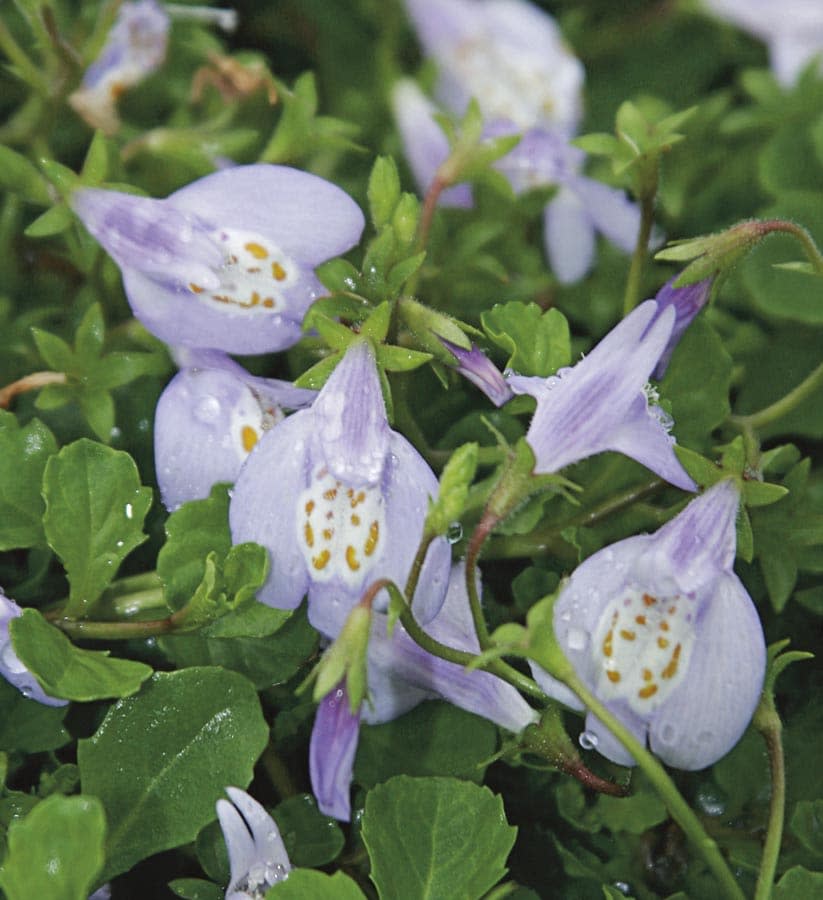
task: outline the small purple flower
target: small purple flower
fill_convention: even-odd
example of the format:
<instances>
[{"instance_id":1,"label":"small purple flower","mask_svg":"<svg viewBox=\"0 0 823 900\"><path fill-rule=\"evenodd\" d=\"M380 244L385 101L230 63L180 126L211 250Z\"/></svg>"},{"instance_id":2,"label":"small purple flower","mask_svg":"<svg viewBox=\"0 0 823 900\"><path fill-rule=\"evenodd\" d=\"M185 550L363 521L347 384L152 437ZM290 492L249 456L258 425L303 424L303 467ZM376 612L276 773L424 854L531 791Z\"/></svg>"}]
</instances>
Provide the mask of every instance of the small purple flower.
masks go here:
<instances>
[{"instance_id":1,"label":"small purple flower","mask_svg":"<svg viewBox=\"0 0 823 900\"><path fill-rule=\"evenodd\" d=\"M86 227L121 267L125 291L134 312L150 332L171 344L249 354L282 350L300 339L302 319L309 305L325 291L313 271L316 265L349 249L358 241L365 222L361 210L341 189L319 177L288 167L260 164L222 170L198 180L161 201L97 188L80 188L72 195L72 206Z\"/></svg>"},{"instance_id":2,"label":"small purple flower","mask_svg":"<svg viewBox=\"0 0 823 900\"><path fill-rule=\"evenodd\" d=\"M318 707L311 736L309 761L312 789L321 812L347 822L351 815L350 796L350 785L359 736L360 712L352 713L344 681L324 697Z\"/></svg>"},{"instance_id":3,"label":"small purple flower","mask_svg":"<svg viewBox=\"0 0 823 900\"><path fill-rule=\"evenodd\" d=\"M647 380L668 343L675 317L673 308L658 314L657 302L650 300L642 304L610 331L589 354L572 368L562 369L550 378L510 375L507 380L515 393L532 395L538 402L526 438L536 456L536 473L552 473L595 454L608 450L622 453L636 460L669 482L685 490L696 491L696 486L680 464L673 450L674 440L669 433L670 419L650 398Z\"/></svg>"},{"instance_id":4,"label":"small purple flower","mask_svg":"<svg viewBox=\"0 0 823 900\"><path fill-rule=\"evenodd\" d=\"M455 358L457 362L456 370L469 381L481 390L496 407L501 407L515 395L500 372L487 356L474 344L469 351L440 336L440 341Z\"/></svg>"},{"instance_id":5,"label":"small purple flower","mask_svg":"<svg viewBox=\"0 0 823 900\"><path fill-rule=\"evenodd\" d=\"M427 463L405 438L389 428L373 350L364 339L352 344L309 410L299 411L262 436L237 478L230 507L230 521L234 542L254 541L270 549L270 578L258 594L258 600L281 609L295 609L308 592L310 621L323 634L333 639L369 584L382 577L404 585L421 536L430 497L437 496L438 482ZM445 538L437 538L431 545L421 576L426 605L415 609L420 621L429 621L440 606L447 586L450 551Z\"/></svg>"},{"instance_id":6,"label":"small purple flower","mask_svg":"<svg viewBox=\"0 0 823 900\"><path fill-rule=\"evenodd\" d=\"M733 570L739 490L734 481L724 480L690 503L679 515L653 534L630 537L595 553L579 566L561 592L554 608L554 629L560 645L580 677L615 716L668 765L689 770L705 768L726 754L738 741L753 715L762 688L766 656L763 632L752 600ZM632 766L634 759L591 712L585 721L590 744L615 763ZM533 664L534 676L547 692L566 703L570 692Z\"/></svg>"},{"instance_id":7,"label":"small purple flower","mask_svg":"<svg viewBox=\"0 0 823 900\"><path fill-rule=\"evenodd\" d=\"M12 645L9 627L10 620L22 615L22 610L12 599L8 598L0 590L0 675L21 692L27 698L49 706L64 706L69 701L52 697L45 692L17 655Z\"/></svg>"},{"instance_id":8,"label":"small purple flower","mask_svg":"<svg viewBox=\"0 0 823 900\"><path fill-rule=\"evenodd\" d=\"M467 671L464 667L429 654L413 641L399 622L389 637L387 614L375 613L373 617L368 653L368 696L357 714L352 714L343 684L326 696L320 706L311 739L311 769L313 789L323 812L346 821L350 816L349 792L360 723L377 724L393 720L426 699L442 698L517 734L537 719L537 715L513 687L490 673L480 670ZM425 629L433 638L455 649L478 653L480 649L473 624L465 582L465 566L459 564L452 567L447 594L440 611Z\"/></svg>"},{"instance_id":9,"label":"small purple flower","mask_svg":"<svg viewBox=\"0 0 823 900\"><path fill-rule=\"evenodd\" d=\"M288 382L251 376L242 366L218 351L185 351L176 354L185 367L172 379L158 401L155 417L154 442L157 477L164 505L172 511L185 501L206 498L216 482L234 482L244 462L262 434L284 418L283 408L301 408L310 404L316 395L315 391L296 388Z\"/></svg>"},{"instance_id":10,"label":"small purple flower","mask_svg":"<svg viewBox=\"0 0 823 900\"><path fill-rule=\"evenodd\" d=\"M675 311L675 320L669 340L654 370L653 374L656 379L661 379L664 375L676 346L692 321L708 301L713 282L711 278L677 288L673 285L679 276L675 276L662 287L655 297L658 307L658 316L671 306Z\"/></svg>"},{"instance_id":11,"label":"small purple flower","mask_svg":"<svg viewBox=\"0 0 823 900\"><path fill-rule=\"evenodd\" d=\"M471 96L478 101L486 123L485 137L521 134L520 144L495 164L517 194L542 186L558 186L557 194L544 210L544 239L549 263L560 283L572 283L583 277L591 266L598 232L627 253L634 249L640 222L639 208L620 191L580 174L586 154L569 144L580 117L583 70L579 62L565 49L554 21L546 13L520 0L444 0L406 0L409 12L425 50L434 58L440 68L439 100L453 114L461 114ZM448 141L433 116L437 110L411 81L403 80L394 88L393 101L395 116L409 162L421 193L427 190L439 165L448 157ZM458 185L441 195L441 205L471 206L469 185Z\"/></svg>"},{"instance_id":12,"label":"small purple flower","mask_svg":"<svg viewBox=\"0 0 823 900\"><path fill-rule=\"evenodd\" d=\"M291 868L290 862L277 826L265 809L246 792L235 787L227 787L226 792L232 802L223 799L217 800L216 809L229 857L230 871L230 881L225 894L225 900L260 900L271 886L286 879Z\"/></svg>"},{"instance_id":13,"label":"small purple flower","mask_svg":"<svg viewBox=\"0 0 823 900\"><path fill-rule=\"evenodd\" d=\"M704 0L707 9L716 15L737 25L767 44L772 71L780 84L787 88L794 84L802 70L816 57L823 53L823 8L818 0L784 0L780 4L769 0Z\"/></svg>"},{"instance_id":14,"label":"small purple flower","mask_svg":"<svg viewBox=\"0 0 823 900\"><path fill-rule=\"evenodd\" d=\"M152 0L123 3L99 57L86 71L80 87L70 95L69 102L88 124L109 134L116 132L120 124L116 106L118 99L125 91L141 82L161 66L166 57L170 20L162 5Z\"/></svg>"}]
</instances>

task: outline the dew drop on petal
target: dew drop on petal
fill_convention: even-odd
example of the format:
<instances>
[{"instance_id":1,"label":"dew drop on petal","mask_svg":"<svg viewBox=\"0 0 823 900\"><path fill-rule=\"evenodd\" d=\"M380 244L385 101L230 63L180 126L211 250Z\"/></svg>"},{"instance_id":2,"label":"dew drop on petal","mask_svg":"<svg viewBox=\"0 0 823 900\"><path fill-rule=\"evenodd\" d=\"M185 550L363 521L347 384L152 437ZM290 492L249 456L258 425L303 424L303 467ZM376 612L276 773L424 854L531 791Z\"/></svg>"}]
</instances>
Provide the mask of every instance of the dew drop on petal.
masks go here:
<instances>
[{"instance_id":1,"label":"dew drop on petal","mask_svg":"<svg viewBox=\"0 0 823 900\"><path fill-rule=\"evenodd\" d=\"M594 732L588 731L584 731L579 736L578 740L581 747L585 750L593 750L597 748L598 744L598 737Z\"/></svg>"},{"instance_id":2,"label":"dew drop on petal","mask_svg":"<svg viewBox=\"0 0 823 900\"><path fill-rule=\"evenodd\" d=\"M195 407L194 414L196 419L205 424L213 424L219 416L221 409L219 400L215 397L211 396L207 396L200 399Z\"/></svg>"},{"instance_id":3,"label":"dew drop on petal","mask_svg":"<svg viewBox=\"0 0 823 900\"><path fill-rule=\"evenodd\" d=\"M573 651L581 651L587 646L588 638L586 632L578 628L570 628L566 637L566 643L569 649Z\"/></svg>"}]
</instances>

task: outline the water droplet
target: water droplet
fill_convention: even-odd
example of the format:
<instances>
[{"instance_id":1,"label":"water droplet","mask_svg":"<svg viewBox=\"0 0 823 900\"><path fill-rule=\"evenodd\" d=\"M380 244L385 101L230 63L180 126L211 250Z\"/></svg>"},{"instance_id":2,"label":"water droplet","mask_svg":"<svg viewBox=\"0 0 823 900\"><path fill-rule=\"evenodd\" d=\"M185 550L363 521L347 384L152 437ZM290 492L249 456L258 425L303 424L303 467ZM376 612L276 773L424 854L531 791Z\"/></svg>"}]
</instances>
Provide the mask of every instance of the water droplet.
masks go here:
<instances>
[{"instance_id":1,"label":"water droplet","mask_svg":"<svg viewBox=\"0 0 823 900\"><path fill-rule=\"evenodd\" d=\"M122 432L117 426L113 426L110 431L110 436L113 441L118 440L121 436Z\"/></svg>"},{"instance_id":2,"label":"water droplet","mask_svg":"<svg viewBox=\"0 0 823 900\"><path fill-rule=\"evenodd\" d=\"M726 810L726 798L722 791L713 785L705 784L698 789L696 796L697 804L704 814L710 816L715 817L722 816Z\"/></svg>"},{"instance_id":3,"label":"water droplet","mask_svg":"<svg viewBox=\"0 0 823 900\"><path fill-rule=\"evenodd\" d=\"M568 648L573 651L581 651L586 647L588 640L588 635L582 629L576 628L570 628L566 637L566 643Z\"/></svg>"},{"instance_id":4,"label":"water droplet","mask_svg":"<svg viewBox=\"0 0 823 900\"><path fill-rule=\"evenodd\" d=\"M663 743L669 745L674 743L676 736L676 729L672 724L668 723L663 726L660 733L660 738Z\"/></svg>"},{"instance_id":5,"label":"water droplet","mask_svg":"<svg viewBox=\"0 0 823 900\"><path fill-rule=\"evenodd\" d=\"M124 541L120 540L119 539L116 543L116 547L118 548L122 548L124 545Z\"/></svg>"},{"instance_id":6,"label":"water droplet","mask_svg":"<svg viewBox=\"0 0 823 900\"><path fill-rule=\"evenodd\" d=\"M584 731L579 736L578 740L581 747L586 750L593 750L597 748L599 742L596 733L589 731Z\"/></svg>"},{"instance_id":7,"label":"water droplet","mask_svg":"<svg viewBox=\"0 0 823 900\"><path fill-rule=\"evenodd\" d=\"M213 424L220 415L221 408L219 400L215 397L211 396L207 396L200 399L195 407L194 414L195 418L205 424Z\"/></svg>"},{"instance_id":8,"label":"water droplet","mask_svg":"<svg viewBox=\"0 0 823 900\"><path fill-rule=\"evenodd\" d=\"M630 884L624 881L615 881L612 886L621 893L626 896L631 896L634 892Z\"/></svg>"},{"instance_id":9,"label":"water droplet","mask_svg":"<svg viewBox=\"0 0 823 900\"><path fill-rule=\"evenodd\" d=\"M131 503L127 503L125 506L125 515L127 519L133 519L133 507Z\"/></svg>"},{"instance_id":10,"label":"water droplet","mask_svg":"<svg viewBox=\"0 0 823 900\"><path fill-rule=\"evenodd\" d=\"M567 610L567 611L562 612L559 616L559 621L565 623L571 622L572 616L571 612Z\"/></svg>"},{"instance_id":11,"label":"water droplet","mask_svg":"<svg viewBox=\"0 0 823 900\"><path fill-rule=\"evenodd\" d=\"M462 524L458 521L457 521L450 524L446 533L446 538L449 544L453 545L459 542L463 536L463 529Z\"/></svg>"}]
</instances>

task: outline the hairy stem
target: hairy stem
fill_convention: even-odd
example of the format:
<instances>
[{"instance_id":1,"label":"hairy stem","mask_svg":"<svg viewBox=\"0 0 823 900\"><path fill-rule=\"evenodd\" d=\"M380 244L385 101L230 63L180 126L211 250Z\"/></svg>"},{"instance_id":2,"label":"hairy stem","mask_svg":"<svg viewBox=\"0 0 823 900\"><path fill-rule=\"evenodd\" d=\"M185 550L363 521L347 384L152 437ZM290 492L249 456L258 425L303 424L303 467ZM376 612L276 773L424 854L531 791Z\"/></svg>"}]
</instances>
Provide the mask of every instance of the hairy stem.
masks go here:
<instances>
[{"instance_id":1,"label":"hairy stem","mask_svg":"<svg viewBox=\"0 0 823 900\"><path fill-rule=\"evenodd\" d=\"M765 693L754 718L755 727L759 730L765 742L769 759L771 783L770 809L765 843L755 893L755 900L770 900L781 846L784 825L786 792L784 755L782 741L782 724L771 697Z\"/></svg>"},{"instance_id":2,"label":"hairy stem","mask_svg":"<svg viewBox=\"0 0 823 900\"><path fill-rule=\"evenodd\" d=\"M67 378L65 373L49 371L42 371L30 374L0 389L0 408L7 409L14 398L20 394L33 390L39 389L50 384L66 384Z\"/></svg>"},{"instance_id":3,"label":"hairy stem","mask_svg":"<svg viewBox=\"0 0 823 900\"><path fill-rule=\"evenodd\" d=\"M623 316L628 315L637 305L640 299L643 269L646 259L653 225L655 201L657 190L657 166L650 184L641 197L641 221L637 239L631 262L624 295Z\"/></svg>"}]
</instances>

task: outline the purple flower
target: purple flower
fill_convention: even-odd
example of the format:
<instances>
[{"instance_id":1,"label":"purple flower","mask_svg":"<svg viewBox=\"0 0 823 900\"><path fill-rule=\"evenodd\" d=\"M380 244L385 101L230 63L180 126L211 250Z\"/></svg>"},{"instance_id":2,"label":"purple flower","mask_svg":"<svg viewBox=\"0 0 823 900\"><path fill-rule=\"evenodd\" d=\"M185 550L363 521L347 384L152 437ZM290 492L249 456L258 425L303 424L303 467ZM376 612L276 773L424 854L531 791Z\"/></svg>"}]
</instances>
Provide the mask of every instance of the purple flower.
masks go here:
<instances>
[{"instance_id":1,"label":"purple flower","mask_svg":"<svg viewBox=\"0 0 823 900\"><path fill-rule=\"evenodd\" d=\"M452 114L461 114L471 96L478 101L486 122L485 137L521 134L520 144L495 164L518 194L542 186L558 186L558 192L544 211L544 237L549 263L561 284L580 280L591 267L598 232L627 253L634 249L640 222L639 209L622 192L580 174L586 154L569 144L580 117L583 70L579 62L565 49L554 21L545 13L521 0L444 0L406 0L409 12L425 50L437 61L440 70L439 99ZM392 97L395 116L409 162L421 193L427 190L439 165L448 157L448 141L433 117L436 109L411 81L399 82ZM460 184L441 195L441 205L471 206L469 186Z\"/></svg>"},{"instance_id":2,"label":"purple flower","mask_svg":"<svg viewBox=\"0 0 823 900\"><path fill-rule=\"evenodd\" d=\"M653 372L654 378L661 379L665 373L675 348L691 322L708 301L713 282L712 278L707 279L678 288L673 285L679 276L675 276L662 287L655 297L658 307L658 315L671 306L675 311L675 320L669 340Z\"/></svg>"},{"instance_id":3,"label":"purple flower","mask_svg":"<svg viewBox=\"0 0 823 900\"><path fill-rule=\"evenodd\" d=\"M377 612L373 617L368 653L368 696L357 715L352 713L342 684L323 699L319 709L311 740L311 767L312 783L320 810L346 821L350 816L349 791L360 723L379 724L396 718L426 699L441 698L483 717L516 734L536 720L537 715L513 687L490 673L479 670L467 671L464 667L429 654L413 641L399 622L388 636L388 616ZM473 623L465 583L465 567L459 563L453 567L445 600L439 612L425 629L433 638L453 648L478 654L480 650Z\"/></svg>"},{"instance_id":4,"label":"purple flower","mask_svg":"<svg viewBox=\"0 0 823 900\"><path fill-rule=\"evenodd\" d=\"M218 349L231 353L252 354L284 349L298 341L306 308L325 291L312 270L320 263L345 251L358 241L365 221L359 207L341 190L322 178L287 167L262 164L230 168L204 177L160 201L108 190L81 187L72 195L72 206L87 228L121 267L126 294L135 314L152 333L171 344Z\"/></svg>"},{"instance_id":5,"label":"purple flower","mask_svg":"<svg viewBox=\"0 0 823 900\"><path fill-rule=\"evenodd\" d=\"M313 391L296 388L288 382L251 376L242 366L218 351L185 351L176 354L185 367L171 381L158 401L155 418L154 441L157 477L164 505L172 511L185 501L206 498L216 482L234 482L244 462L262 434L284 418L283 408L299 408L309 405L317 394Z\"/></svg>"},{"instance_id":6,"label":"purple flower","mask_svg":"<svg viewBox=\"0 0 823 900\"><path fill-rule=\"evenodd\" d=\"M98 59L86 70L80 87L70 95L69 102L88 124L109 134L116 132L120 124L116 106L118 99L125 91L141 82L161 66L166 56L170 19L162 5L152 0L123 3Z\"/></svg>"},{"instance_id":7,"label":"purple flower","mask_svg":"<svg viewBox=\"0 0 823 900\"><path fill-rule=\"evenodd\" d=\"M433 471L406 439L389 428L374 355L369 344L363 339L352 344L310 408L296 413L262 436L237 478L230 507L230 521L234 542L254 541L270 549L270 578L258 594L258 600L280 609L295 609L308 591L310 622L327 637L335 637L367 586L380 577L404 585L420 539L430 497L436 497L438 486ZM430 548L421 576L425 605L415 610L421 622L429 621L440 606L447 584L450 553L446 540L438 537Z\"/></svg>"},{"instance_id":8,"label":"purple flower","mask_svg":"<svg viewBox=\"0 0 823 900\"><path fill-rule=\"evenodd\" d=\"M276 824L263 807L246 792L235 787L226 787L231 803L224 799L217 800L216 809L228 853L230 868L230 881L225 894L225 900L259 900L271 886L287 878L291 865Z\"/></svg>"},{"instance_id":9,"label":"purple flower","mask_svg":"<svg viewBox=\"0 0 823 900\"><path fill-rule=\"evenodd\" d=\"M22 610L12 599L8 598L0 590L0 675L21 692L27 698L49 706L64 706L69 701L52 697L45 692L17 655L12 645L9 627L10 620L22 615Z\"/></svg>"},{"instance_id":10,"label":"purple flower","mask_svg":"<svg viewBox=\"0 0 823 900\"><path fill-rule=\"evenodd\" d=\"M723 480L691 503L676 517L652 535L633 536L597 552L580 565L560 593L554 609L554 627L559 643L581 679L623 724L667 764L686 770L706 768L728 752L741 737L757 705L764 677L766 653L762 629L753 602L733 570L739 490L733 480ZM591 712L585 721L590 744L615 763L633 765L633 758ZM569 692L533 664L534 676L548 693L567 703Z\"/></svg>"},{"instance_id":11,"label":"purple flower","mask_svg":"<svg viewBox=\"0 0 823 900\"><path fill-rule=\"evenodd\" d=\"M468 380L482 391L495 406L500 407L515 395L500 372L491 361L476 345L472 345L471 350L467 350L439 336L441 342L457 361L456 370Z\"/></svg>"},{"instance_id":12,"label":"purple flower","mask_svg":"<svg viewBox=\"0 0 823 900\"><path fill-rule=\"evenodd\" d=\"M712 13L737 25L767 44L773 73L780 84L785 87L791 87L796 81L801 71L817 56L823 52L823 6L816 0L784 0L780 4L769 0L704 0L706 6Z\"/></svg>"},{"instance_id":13,"label":"purple flower","mask_svg":"<svg viewBox=\"0 0 823 900\"><path fill-rule=\"evenodd\" d=\"M675 318L675 311L669 308L658 314L657 302L650 300L642 304L610 331L588 355L574 366L547 378L510 375L507 380L515 393L532 395L538 402L526 438L536 456L536 473L552 473L595 454L608 450L622 453L636 460L669 482L685 490L693 491L697 487L680 464L673 450L674 438L669 434L670 418L651 400L646 381L667 345Z\"/></svg>"}]
</instances>

